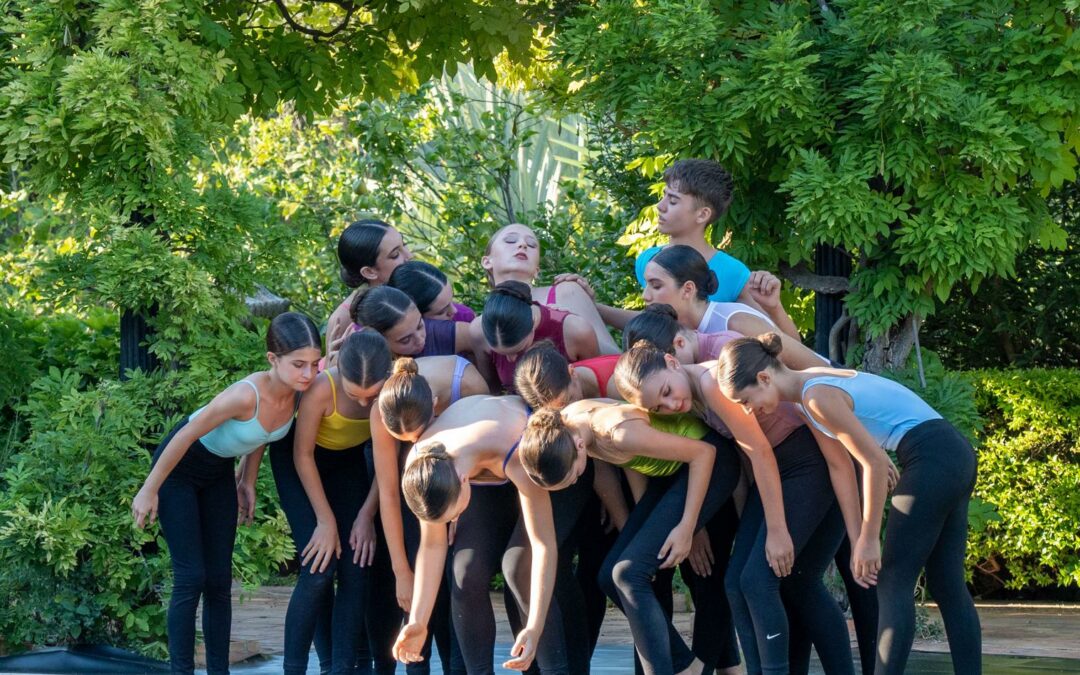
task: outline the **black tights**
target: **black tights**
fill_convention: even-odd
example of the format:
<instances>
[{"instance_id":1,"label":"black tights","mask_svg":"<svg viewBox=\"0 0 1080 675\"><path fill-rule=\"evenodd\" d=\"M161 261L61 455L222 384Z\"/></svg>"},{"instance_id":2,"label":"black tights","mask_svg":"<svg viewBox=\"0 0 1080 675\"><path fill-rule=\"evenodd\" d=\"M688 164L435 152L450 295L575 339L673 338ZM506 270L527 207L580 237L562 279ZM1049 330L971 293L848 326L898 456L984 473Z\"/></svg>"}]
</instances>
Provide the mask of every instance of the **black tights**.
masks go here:
<instances>
[{"instance_id":1,"label":"black tights","mask_svg":"<svg viewBox=\"0 0 1080 675\"><path fill-rule=\"evenodd\" d=\"M688 482L688 467L684 466L672 477L651 479L643 497L635 506L627 522L603 565L599 581L602 588L626 614L644 670L649 675L663 675L675 673L689 667L695 657L667 617L652 585L659 563L657 556L670 531L681 520L684 509ZM698 526L706 523L729 498L738 481L740 468L733 443L712 431L703 439L717 447L709 486L699 515Z\"/></svg>"},{"instance_id":2,"label":"black tights","mask_svg":"<svg viewBox=\"0 0 1080 675\"><path fill-rule=\"evenodd\" d=\"M744 509L725 583L738 628L748 673L789 674L789 621L781 595L781 580L768 565L765 554L766 526L760 493L754 488ZM797 559L812 538L827 538L830 557L838 545L843 529L835 527L821 528L826 516L836 502L825 461L809 429L803 425L774 448L780 475L785 516ZM839 607L825 588L822 577L825 568L810 570L803 567L798 574L792 574L785 582L789 589L786 597L791 608L799 614L800 624L811 633L827 674L854 675L845 622Z\"/></svg>"},{"instance_id":3,"label":"black tights","mask_svg":"<svg viewBox=\"0 0 1080 675\"><path fill-rule=\"evenodd\" d=\"M520 628L521 618L528 614L531 561L531 549L520 514L516 487L509 484L500 486L477 486L472 489L469 505L459 519L451 559L451 610L455 634L469 637L460 641L461 654L469 675L494 675L495 622L489 592L489 583L497 568L501 566L508 591L515 601L506 609L513 628ZM555 675L581 672L581 659L588 659L584 610L579 588L572 574L572 547L565 546L577 524L592 486L591 473L582 476L575 485L551 494L553 516L560 556L553 595L537 649L537 663L541 673Z\"/></svg>"},{"instance_id":4,"label":"black tights","mask_svg":"<svg viewBox=\"0 0 1080 675\"><path fill-rule=\"evenodd\" d=\"M981 645L980 622L965 580L965 559L969 501L976 477L976 458L968 441L947 422L941 419L924 422L905 434L896 448L902 475L892 494L878 583L879 610L877 675L903 674L914 637L915 622L914 589L924 567L927 588L939 607L945 626L955 673L970 675L981 674Z\"/></svg>"},{"instance_id":5,"label":"black tights","mask_svg":"<svg viewBox=\"0 0 1080 675\"><path fill-rule=\"evenodd\" d=\"M362 445L344 450L331 450L315 447L315 461L326 497L335 516L341 549L341 558L332 558L324 572L313 573L310 564L302 566L285 617L285 651L283 669L288 675L306 673L308 656L318 625L326 626L327 614L330 618L328 632L332 673L351 673L356 664L358 639L364 625L364 609L368 600L370 569L353 563L353 550L349 543L351 527L371 485ZM292 455L292 433L270 447L271 465L283 509L290 525L295 546L298 552L306 546L317 524L316 517L296 470ZM322 671L326 670L325 645L319 650Z\"/></svg>"},{"instance_id":6,"label":"black tights","mask_svg":"<svg viewBox=\"0 0 1080 675\"><path fill-rule=\"evenodd\" d=\"M222 458L208 451L201 442L195 441L159 488L159 522L169 550L173 575L173 586L167 616L167 630L171 670L176 675L193 673L194 667L195 615L200 596L203 600L203 634L209 675L229 672L228 662L231 619L232 554L236 530L238 505L232 458ZM186 418L168 434L154 453L155 464L169 441L187 422Z\"/></svg>"}]
</instances>

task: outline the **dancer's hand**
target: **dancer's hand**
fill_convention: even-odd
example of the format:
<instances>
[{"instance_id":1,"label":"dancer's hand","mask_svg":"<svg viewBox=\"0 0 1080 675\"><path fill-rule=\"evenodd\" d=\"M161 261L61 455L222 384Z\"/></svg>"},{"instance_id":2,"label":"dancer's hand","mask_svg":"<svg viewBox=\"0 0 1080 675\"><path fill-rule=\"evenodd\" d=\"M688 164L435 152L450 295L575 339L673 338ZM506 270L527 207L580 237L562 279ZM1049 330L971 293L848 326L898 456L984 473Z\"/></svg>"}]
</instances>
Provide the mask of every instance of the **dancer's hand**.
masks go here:
<instances>
[{"instance_id":1,"label":"dancer's hand","mask_svg":"<svg viewBox=\"0 0 1080 675\"><path fill-rule=\"evenodd\" d=\"M408 664L422 661L423 657L421 653L428 633L426 626L410 622L403 626L393 647L392 654L397 661Z\"/></svg>"},{"instance_id":2,"label":"dancer's hand","mask_svg":"<svg viewBox=\"0 0 1080 675\"><path fill-rule=\"evenodd\" d=\"M680 522L669 534L661 548L657 558L663 561L659 566L660 569L675 567L685 559L690 553L693 537L693 528Z\"/></svg>"},{"instance_id":3,"label":"dancer's hand","mask_svg":"<svg viewBox=\"0 0 1080 675\"><path fill-rule=\"evenodd\" d=\"M713 565L715 564L715 558L711 547L711 543L708 533L704 527L694 535L692 544L688 559L692 570L700 577L707 577L711 575Z\"/></svg>"},{"instance_id":4,"label":"dancer's hand","mask_svg":"<svg viewBox=\"0 0 1080 675\"><path fill-rule=\"evenodd\" d=\"M255 486L248 484L242 480L237 483L237 494L239 513L239 523L248 525L252 525L256 501L256 495Z\"/></svg>"},{"instance_id":5,"label":"dancer's hand","mask_svg":"<svg viewBox=\"0 0 1080 675\"><path fill-rule=\"evenodd\" d=\"M777 577L785 577L790 574L794 561L794 546L789 533L786 528L778 530L770 528L767 533L765 546L767 562Z\"/></svg>"},{"instance_id":6,"label":"dancer's hand","mask_svg":"<svg viewBox=\"0 0 1080 675\"><path fill-rule=\"evenodd\" d=\"M751 297L766 311L773 310L780 306L780 292L782 285L781 280L770 272L759 270L752 273L746 285Z\"/></svg>"},{"instance_id":7,"label":"dancer's hand","mask_svg":"<svg viewBox=\"0 0 1080 675\"><path fill-rule=\"evenodd\" d=\"M888 461L887 478L887 488L889 493L892 492L898 483L900 477L899 468L892 462L891 457Z\"/></svg>"},{"instance_id":8,"label":"dancer's hand","mask_svg":"<svg viewBox=\"0 0 1080 675\"><path fill-rule=\"evenodd\" d=\"M588 280L581 276L575 273L560 273L554 277L552 286L556 286L562 283L575 283L580 286L593 301L595 301L595 292Z\"/></svg>"},{"instance_id":9,"label":"dancer's hand","mask_svg":"<svg viewBox=\"0 0 1080 675\"><path fill-rule=\"evenodd\" d=\"M539 635L530 629L526 628L519 632L510 653L513 658L503 663L503 667L510 670L525 671L530 667L535 656Z\"/></svg>"},{"instance_id":10,"label":"dancer's hand","mask_svg":"<svg viewBox=\"0 0 1080 675\"><path fill-rule=\"evenodd\" d=\"M851 565L854 578L859 585L866 588L877 584L877 579L881 566L881 549L880 542L877 537L860 536L852 550L852 556Z\"/></svg>"},{"instance_id":11,"label":"dancer's hand","mask_svg":"<svg viewBox=\"0 0 1080 675\"><path fill-rule=\"evenodd\" d=\"M132 513L136 526L141 529L146 525L152 525L155 521L157 517L158 507L158 495L157 491L149 489L145 486L137 493L132 503Z\"/></svg>"},{"instance_id":12,"label":"dancer's hand","mask_svg":"<svg viewBox=\"0 0 1080 675\"><path fill-rule=\"evenodd\" d=\"M403 611L407 613L411 611L411 605L415 575L412 569L407 569L395 574L396 596L398 605Z\"/></svg>"},{"instance_id":13,"label":"dancer's hand","mask_svg":"<svg viewBox=\"0 0 1080 675\"><path fill-rule=\"evenodd\" d=\"M353 563L363 567L373 565L377 543L377 536L373 518L361 510L358 514L351 528L349 542L354 552Z\"/></svg>"},{"instance_id":14,"label":"dancer's hand","mask_svg":"<svg viewBox=\"0 0 1080 675\"><path fill-rule=\"evenodd\" d=\"M340 558L341 546L335 526L322 523L318 523L308 543L301 553L301 567L306 566L311 563L311 573L320 573L326 570L333 558Z\"/></svg>"}]
</instances>

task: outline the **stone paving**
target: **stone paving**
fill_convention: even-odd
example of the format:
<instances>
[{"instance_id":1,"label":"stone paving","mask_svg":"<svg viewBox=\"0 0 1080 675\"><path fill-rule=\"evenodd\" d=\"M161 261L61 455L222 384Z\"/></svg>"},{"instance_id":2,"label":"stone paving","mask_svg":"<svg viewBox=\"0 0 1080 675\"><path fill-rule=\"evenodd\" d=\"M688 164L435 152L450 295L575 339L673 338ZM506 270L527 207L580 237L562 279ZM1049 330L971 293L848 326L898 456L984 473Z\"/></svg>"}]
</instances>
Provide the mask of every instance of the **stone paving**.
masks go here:
<instances>
[{"instance_id":1,"label":"stone paving","mask_svg":"<svg viewBox=\"0 0 1080 675\"><path fill-rule=\"evenodd\" d=\"M1080 672L1080 606L1071 605L1023 604L989 604L978 604L983 634L983 650L985 654L1071 659L1077 660L1077 672ZM234 588L233 640L257 642L263 654L280 654L283 649L283 620L292 587L264 587L253 593L243 594ZM628 623L620 612L612 608L605 619L599 641L601 645L633 645ZM501 594L494 594L493 598L497 619L497 640L501 643L512 643L512 637L502 609ZM943 639L934 641L920 640L914 646L915 651L946 654L949 646ZM690 635L692 613L676 612L675 625L685 637ZM936 614L936 609L930 607L931 613Z\"/></svg>"}]
</instances>

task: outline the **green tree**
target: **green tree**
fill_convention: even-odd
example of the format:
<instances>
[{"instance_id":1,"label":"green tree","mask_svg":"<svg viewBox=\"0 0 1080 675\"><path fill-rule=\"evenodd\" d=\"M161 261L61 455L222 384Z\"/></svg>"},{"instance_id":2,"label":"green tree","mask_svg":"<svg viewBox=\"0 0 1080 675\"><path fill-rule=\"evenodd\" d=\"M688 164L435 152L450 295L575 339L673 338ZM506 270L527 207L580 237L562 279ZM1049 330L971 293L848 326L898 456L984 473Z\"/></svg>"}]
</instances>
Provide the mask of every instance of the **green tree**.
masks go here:
<instances>
[{"instance_id":1,"label":"green tree","mask_svg":"<svg viewBox=\"0 0 1080 675\"><path fill-rule=\"evenodd\" d=\"M953 368L1024 367L1075 367L1080 360L1080 305L1076 301L1080 280L1080 184L1070 183L1052 193L1049 202L1051 212L1067 233L1067 244L1062 250L1044 251L1033 247L1017 257L1014 278L994 278L984 283L977 293L963 287L927 323L924 344L933 349Z\"/></svg>"},{"instance_id":2,"label":"green tree","mask_svg":"<svg viewBox=\"0 0 1080 675\"><path fill-rule=\"evenodd\" d=\"M129 502L149 464L148 451L175 420L240 374L259 367L261 324L251 328L242 299L261 280L290 265L294 251L320 240L323 231L286 220L265 198L215 168L212 149L244 114L265 115L286 104L305 119L331 110L342 96L393 96L470 59L480 73L493 76L495 60L527 61L544 7L504 0L389 0L384 2L207 0L0 0L0 161L3 167L2 240L16 246L14 282L18 311L0 313L0 335L14 337L19 380L36 394L15 399L4 389L5 422L11 405L26 422L9 427L21 436L4 444L0 496L0 642L11 645L107 640L159 651L163 645L167 558L158 531L136 532L130 521ZM152 329L144 346L171 369L115 381L115 363L99 358L94 369L79 360L60 369L32 357L40 344L79 358L90 350L75 346L107 314L106 328L114 330L117 310L127 319L145 318ZM238 535L235 572L245 582L263 578L291 553L282 517L267 506L272 489L263 483L260 521ZM61 321L75 322L64 345L55 329Z\"/></svg>"},{"instance_id":3,"label":"green tree","mask_svg":"<svg viewBox=\"0 0 1080 675\"><path fill-rule=\"evenodd\" d=\"M700 0L593 0L568 17L554 33L548 88L554 101L585 113L612 140L607 177L634 168L650 179L674 157L699 156L718 159L734 173L738 189L734 205L713 234L717 241L730 232L733 252L758 265L773 265L809 288L819 283L804 267L818 243L848 251L855 265L845 306L866 336L863 366L875 370L903 365L912 347L917 317L926 317L958 287L977 289L987 279L1014 273L1016 255L1031 245L1057 249L1066 243L1063 228L1050 217L1044 198L1052 189L1075 180L1080 131L1075 112L1080 102L1078 2L820 0L794 3L713 3ZM626 232L638 247L651 243L647 213Z\"/></svg>"}]
</instances>

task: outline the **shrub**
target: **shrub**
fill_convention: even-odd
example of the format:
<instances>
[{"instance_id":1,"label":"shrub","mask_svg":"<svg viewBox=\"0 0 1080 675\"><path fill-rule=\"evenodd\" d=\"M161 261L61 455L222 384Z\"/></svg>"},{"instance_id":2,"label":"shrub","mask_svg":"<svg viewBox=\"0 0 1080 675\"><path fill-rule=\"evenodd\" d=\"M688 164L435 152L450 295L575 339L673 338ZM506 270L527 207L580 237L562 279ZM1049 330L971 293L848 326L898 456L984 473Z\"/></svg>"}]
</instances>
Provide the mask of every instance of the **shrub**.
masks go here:
<instances>
[{"instance_id":1,"label":"shrub","mask_svg":"<svg viewBox=\"0 0 1080 675\"><path fill-rule=\"evenodd\" d=\"M974 496L995 508L999 518L989 519L981 530L973 530L969 537L968 560L1005 588L1020 589L1036 586L1080 587L1080 474L1080 371L1073 369L971 371L968 376L977 389L976 402L985 422L979 450L979 474Z\"/></svg>"},{"instance_id":2,"label":"shrub","mask_svg":"<svg viewBox=\"0 0 1080 675\"><path fill-rule=\"evenodd\" d=\"M8 645L62 644L101 642L130 646L155 656L165 653L165 599L170 589L169 557L157 524L140 531L133 526L129 505L149 470L151 453L169 427L237 376L257 367L257 333L233 327L204 337L219 344L206 347L205 362L193 361L189 370L148 375L136 371L127 382L106 379L86 387L85 374L74 368L62 371L54 366L31 384L29 397L19 410L28 435L16 443L0 478L0 635ZM287 526L276 504L276 492L267 470L261 474L256 525L239 528L234 559L234 576L247 585L269 578L294 553Z\"/></svg>"}]
</instances>

